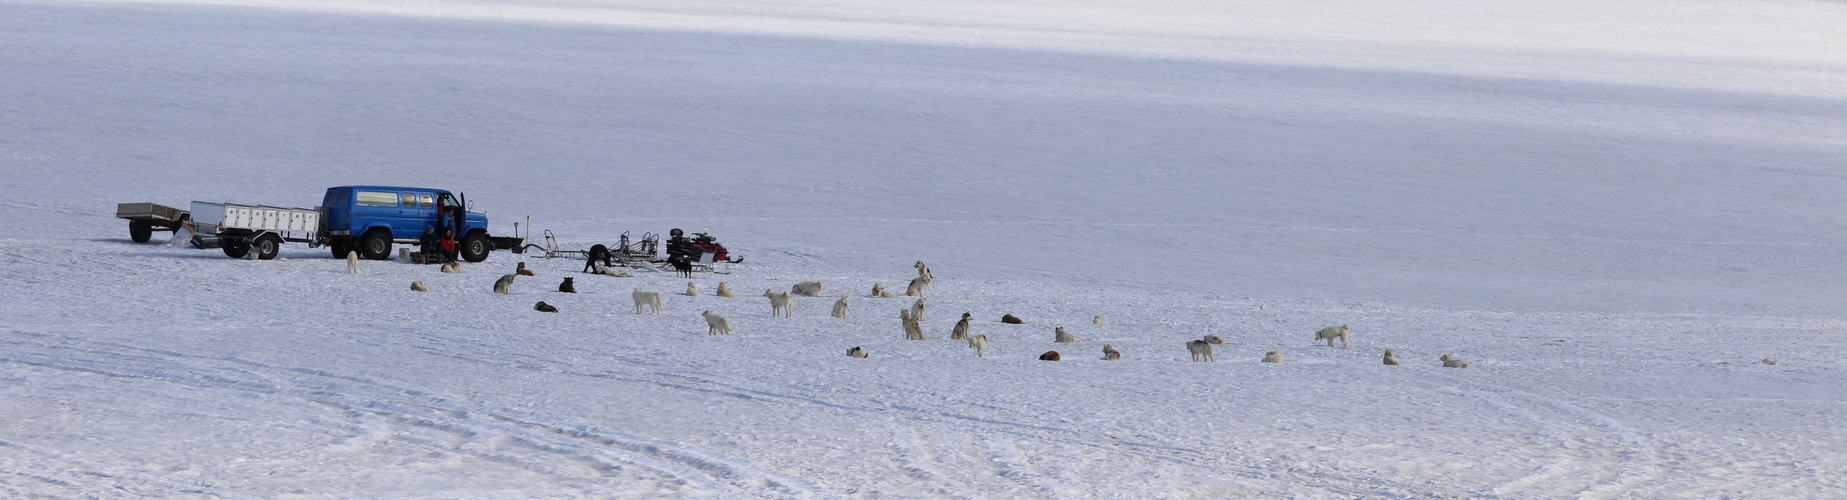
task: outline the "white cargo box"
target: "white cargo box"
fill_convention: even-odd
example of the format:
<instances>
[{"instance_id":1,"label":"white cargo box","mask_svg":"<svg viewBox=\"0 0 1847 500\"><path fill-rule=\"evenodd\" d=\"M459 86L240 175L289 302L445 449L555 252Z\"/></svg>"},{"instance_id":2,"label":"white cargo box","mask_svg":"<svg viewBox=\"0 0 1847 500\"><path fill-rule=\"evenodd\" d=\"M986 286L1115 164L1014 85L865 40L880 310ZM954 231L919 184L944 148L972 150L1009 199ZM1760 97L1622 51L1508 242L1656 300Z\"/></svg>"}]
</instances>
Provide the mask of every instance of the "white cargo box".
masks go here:
<instances>
[{"instance_id":1,"label":"white cargo box","mask_svg":"<svg viewBox=\"0 0 1847 500\"><path fill-rule=\"evenodd\" d=\"M316 209L291 208L194 201L191 205L194 223L200 234L216 234L228 229L242 229L256 231L296 232L318 232L320 225L320 211Z\"/></svg>"}]
</instances>

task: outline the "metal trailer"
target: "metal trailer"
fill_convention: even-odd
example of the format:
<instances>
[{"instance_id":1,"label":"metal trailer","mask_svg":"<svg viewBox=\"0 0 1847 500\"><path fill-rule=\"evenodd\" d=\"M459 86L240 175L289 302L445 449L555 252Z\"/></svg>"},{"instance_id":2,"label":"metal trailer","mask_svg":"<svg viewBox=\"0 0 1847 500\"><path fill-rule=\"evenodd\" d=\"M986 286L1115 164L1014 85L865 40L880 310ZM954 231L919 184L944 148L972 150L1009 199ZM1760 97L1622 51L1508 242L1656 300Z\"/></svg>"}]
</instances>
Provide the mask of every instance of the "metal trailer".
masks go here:
<instances>
[{"instance_id":1,"label":"metal trailer","mask_svg":"<svg viewBox=\"0 0 1847 500\"><path fill-rule=\"evenodd\" d=\"M320 246L323 240L318 233L322 230L323 209L292 208L193 201L191 207L192 223L194 227L194 244L202 248L215 245L221 247L226 255L233 258L244 258L251 255L258 259L266 260L275 258L283 241L307 243L312 247Z\"/></svg>"},{"instance_id":2,"label":"metal trailer","mask_svg":"<svg viewBox=\"0 0 1847 500\"><path fill-rule=\"evenodd\" d=\"M145 243L149 241L155 228L176 233L190 220L190 213L186 210L154 203L120 203L117 208L116 217L128 220L131 239L137 243Z\"/></svg>"}]
</instances>

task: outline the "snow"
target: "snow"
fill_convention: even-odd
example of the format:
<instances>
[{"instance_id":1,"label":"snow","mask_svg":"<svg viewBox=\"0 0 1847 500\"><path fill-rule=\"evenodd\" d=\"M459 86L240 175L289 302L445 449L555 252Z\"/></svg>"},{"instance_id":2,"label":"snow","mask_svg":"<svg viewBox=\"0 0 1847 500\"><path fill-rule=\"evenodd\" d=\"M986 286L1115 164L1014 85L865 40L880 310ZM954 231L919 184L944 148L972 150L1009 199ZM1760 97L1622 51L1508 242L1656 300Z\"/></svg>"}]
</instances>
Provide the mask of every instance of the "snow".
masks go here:
<instances>
[{"instance_id":1,"label":"snow","mask_svg":"<svg viewBox=\"0 0 1847 500\"><path fill-rule=\"evenodd\" d=\"M1013 2L761 2L216 0L148 1L0 2L0 205L15 217L0 233L0 497L798 498L1649 497L1835 497L1847 489L1844 355L1842 162L1847 141L1847 5L1827 2ZM574 249L674 227L710 230L745 261L724 275L696 275L702 297L681 296L686 279L644 271L629 279L575 273L583 263L500 252L453 275L399 261L365 261L355 276L323 249L290 243L277 261L230 260L215 250L129 242L113 203L214 201L312 207L329 185L423 185L466 192L498 234L550 230ZM918 259L932 266L926 341L905 341L895 313L912 300L868 298L872 282L902 292ZM772 318L760 291L825 280L826 297L798 297L793 318ZM992 341L984 359L947 335L963 310ZM1183 341L1221 335L1215 363L1190 363ZM1314 344L1316 329L1351 324L1351 349ZM633 315L633 288L663 293L661 314ZM490 287L519 260L537 271L500 296ZM734 336L705 336L704 309L729 317ZM839 294L851 295L850 319L828 317ZM561 276L576 276L577 295L553 292ZM1469 361L1471 369L1440 368L1443 353ZM1100 361L1103 343L1122 351L1123 361ZM710 295L723 280L740 299ZM1406 366L1379 363L1389 347ZM1062 325L1078 343L1051 341Z\"/></svg>"}]
</instances>

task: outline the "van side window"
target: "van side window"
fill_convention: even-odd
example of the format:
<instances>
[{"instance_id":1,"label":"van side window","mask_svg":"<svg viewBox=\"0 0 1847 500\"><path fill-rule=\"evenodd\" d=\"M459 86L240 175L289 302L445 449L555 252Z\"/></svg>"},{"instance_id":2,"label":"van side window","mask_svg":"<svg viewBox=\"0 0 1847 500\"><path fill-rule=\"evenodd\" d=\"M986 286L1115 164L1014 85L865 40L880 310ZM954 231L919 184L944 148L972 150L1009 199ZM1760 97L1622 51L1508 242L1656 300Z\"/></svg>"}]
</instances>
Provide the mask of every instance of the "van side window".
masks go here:
<instances>
[{"instance_id":1,"label":"van side window","mask_svg":"<svg viewBox=\"0 0 1847 500\"><path fill-rule=\"evenodd\" d=\"M417 207L415 194L409 193L401 193L402 207L413 208Z\"/></svg>"},{"instance_id":2,"label":"van side window","mask_svg":"<svg viewBox=\"0 0 1847 500\"><path fill-rule=\"evenodd\" d=\"M418 194L418 199L420 208L434 208L433 195L425 193L426 194Z\"/></svg>"},{"instance_id":3,"label":"van side window","mask_svg":"<svg viewBox=\"0 0 1847 500\"><path fill-rule=\"evenodd\" d=\"M357 191L356 200L358 206L389 207L397 207L399 202L397 193L364 191Z\"/></svg>"}]
</instances>

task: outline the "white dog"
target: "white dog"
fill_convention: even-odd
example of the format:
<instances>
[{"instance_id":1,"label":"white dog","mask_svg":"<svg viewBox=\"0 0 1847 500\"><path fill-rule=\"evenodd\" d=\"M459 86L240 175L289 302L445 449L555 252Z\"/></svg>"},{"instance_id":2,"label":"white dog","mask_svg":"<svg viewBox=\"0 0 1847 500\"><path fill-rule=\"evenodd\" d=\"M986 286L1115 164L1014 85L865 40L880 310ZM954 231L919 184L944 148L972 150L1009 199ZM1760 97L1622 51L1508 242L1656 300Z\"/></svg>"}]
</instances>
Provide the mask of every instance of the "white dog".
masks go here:
<instances>
[{"instance_id":1,"label":"white dog","mask_svg":"<svg viewBox=\"0 0 1847 500\"><path fill-rule=\"evenodd\" d=\"M640 288L635 288L632 295L635 303L636 314L643 314L644 306L649 310L649 314L657 313L662 306L662 299L659 293L646 291Z\"/></svg>"},{"instance_id":2,"label":"white dog","mask_svg":"<svg viewBox=\"0 0 1847 500\"><path fill-rule=\"evenodd\" d=\"M954 327L951 338L953 340L966 340L972 316L970 312L965 312L962 316L961 320Z\"/></svg>"},{"instance_id":3,"label":"white dog","mask_svg":"<svg viewBox=\"0 0 1847 500\"><path fill-rule=\"evenodd\" d=\"M986 335L976 335L969 338L968 342L970 347L976 349L978 357L984 357L988 342Z\"/></svg>"},{"instance_id":4,"label":"white dog","mask_svg":"<svg viewBox=\"0 0 1847 500\"><path fill-rule=\"evenodd\" d=\"M907 340L926 340L922 332L921 327L910 313L910 311L901 309L900 314L901 321Z\"/></svg>"},{"instance_id":5,"label":"white dog","mask_svg":"<svg viewBox=\"0 0 1847 500\"><path fill-rule=\"evenodd\" d=\"M1391 349L1386 349L1384 354L1383 363L1385 365L1397 366L1401 364L1394 358L1394 351Z\"/></svg>"},{"instance_id":6,"label":"white dog","mask_svg":"<svg viewBox=\"0 0 1847 500\"><path fill-rule=\"evenodd\" d=\"M1202 361L1213 362L1213 353L1212 344L1202 340L1194 340L1186 343L1186 346L1192 354L1192 361L1197 362Z\"/></svg>"},{"instance_id":7,"label":"white dog","mask_svg":"<svg viewBox=\"0 0 1847 500\"><path fill-rule=\"evenodd\" d=\"M1329 327L1319 330L1316 334L1316 340L1319 341L1325 339L1329 347L1333 347L1333 340L1338 337L1341 341L1343 349L1348 347L1349 326L1344 324L1338 327Z\"/></svg>"},{"instance_id":8,"label":"white dog","mask_svg":"<svg viewBox=\"0 0 1847 500\"><path fill-rule=\"evenodd\" d=\"M819 281L809 281L796 284L792 287L791 292L798 295L817 296L822 292L823 283Z\"/></svg>"},{"instance_id":9,"label":"white dog","mask_svg":"<svg viewBox=\"0 0 1847 500\"><path fill-rule=\"evenodd\" d=\"M1207 335L1201 340L1214 344L1223 345L1227 343L1223 339L1216 335Z\"/></svg>"},{"instance_id":10,"label":"white dog","mask_svg":"<svg viewBox=\"0 0 1847 500\"><path fill-rule=\"evenodd\" d=\"M615 277L633 277L629 273L621 269L598 264L594 266L595 274L600 274Z\"/></svg>"},{"instance_id":11,"label":"white dog","mask_svg":"<svg viewBox=\"0 0 1847 500\"><path fill-rule=\"evenodd\" d=\"M448 273L454 273L461 272L462 269L461 262L457 261L450 261L442 264L440 268L441 272Z\"/></svg>"},{"instance_id":12,"label":"white dog","mask_svg":"<svg viewBox=\"0 0 1847 500\"><path fill-rule=\"evenodd\" d=\"M1093 324L1097 326L1106 326L1106 321L1103 316L1099 315L1095 315L1093 318Z\"/></svg>"},{"instance_id":13,"label":"white dog","mask_svg":"<svg viewBox=\"0 0 1847 500\"><path fill-rule=\"evenodd\" d=\"M848 318L848 308L849 304L847 296L841 296L838 301L833 305L832 316L836 318Z\"/></svg>"},{"instance_id":14,"label":"white dog","mask_svg":"<svg viewBox=\"0 0 1847 500\"><path fill-rule=\"evenodd\" d=\"M847 352L848 356L859 358L869 358L869 353L861 347L856 346L849 349Z\"/></svg>"},{"instance_id":15,"label":"white dog","mask_svg":"<svg viewBox=\"0 0 1847 500\"><path fill-rule=\"evenodd\" d=\"M1073 335L1067 333L1063 327L1055 327L1055 343L1076 343Z\"/></svg>"},{"instance_id":16,"label":"white dog","mask_svg":"<svg viewBox=\"0 0 1847 500\"><path fill-rule=\"evenodd\" d=\"M933 282L933 278L927 265L921 261L917 261L913 266L919 271L919 278L926 280L926 282Z\"/></svg>"},{"instance_id":17,"label":"white dog","mask_svg":"<svg viewBox=\"0 0 1847 500\"><path fill-rule=\"evenodd\" d=\"M920 277L911 281L904 296L923 297L923 291L925 286L931 282Z\"/></svg>"},{"instance_id":18,"label":"white dog","mask_svg":"<svg viewBox=\"0 0 1847 500\"><path fill-rule=\"evenodd\" d=\"M1268 351L1262 360L1262 362L1269 363L1282 363L1284 355L1278 351Z\"/></svg>"},{"instance_id":19,"label":"white dog","mask_svg":"<svg viewBox=\"0 0 1847 500\"><path fill-rule=\"evenodd\" d=\"M359 256L357 251L349 251L347 257L347 274L359 274L359 269L358 264L359 260Z\"/></svg>"},{"instance_id":20,"label":"white dog","mask_svg":"<svg viewBox=\"0 0 1847 500\"><path fill-rule=\"evenodd\" d=\"M498 279L494 287L494 292L501 294L510 294L510 287L513 283L517 275L515 274L507 274Z\"/></svg>"},{"instance_id":21,"label":"white dog","mask_svg":"<svg viewBox=\"0 0 1847 500\"><path fill-rule=\"evenodd\" d=\"M928 321L924 316L924 313L927 299L919 298L914 304L911 309L911 314L914 319L919 322Z\"/></svg>"},{"instance_id":22,"label":"white dog","mask_svg":"<svg viewBox=\"0 0 1847 500\"><path fill-rule=\"evenodd\" d=\"M729 336L731 333L731 328L726 318L711 311L707 310L702 313L702 315L709 326L708 335L724 335Z\"/></svg>"},{"instance_id":23,"label":"white dog","mask_svg":"<svg viewBox=\"0 0 1847 500\"><path fill-rule=\"evenodd\" d=\"M1120 352L1115 349L1107 343L1103 348L1104 357L1101 360L1120 360Z\"/></svg>"},{"instance_id":24,"label":"white dog","mask_svg":"<svg viewBox=\"0 0 1847 500\"><path fill-rule=\"evenodd\" d=\"M420 281L414 281L411 285L411 290L419 292L430 292L426 282L418 280Z\"/></svg>"},{"instance_id":25,"label":"white dog","mask_svg":"<svg viewBox=\"0 0 1847 500\"><path fill-rule=\"evenodd\" d=\"M1470 366L1467 362L1457 358L1455 358L1448 354L1445 354L1440 357L1444 367L1449 368L1469 368Z\"/></svg>"},{"instance_id":26,"label":"white dog","mask_svg":"<svg viewBox=\"0 0 1847 500\"><path fill-rule=\"evenodd\" d=\"M772 318L780 315L784 317L791 317L794 303L793 299L789 293L785 292L776 292L771 289L766 289L765 297L769 298L772 306Z\"/></svg>"},{"instance_id":27,"label":"white dog","mask_svg":"<svg viewBox=\"0 0 1847 500\"><path fill-rule=\"evenodd\" d=\"M875 298L893 298L894 296L890 291L885 290L881 283L875 282L872 291L871 296Z\"/></svg>"},{"instance_id":28,"label":"white dog","mask_svg":"<svg viewBox=\"0 0 1847 500\"><path fill-rule=\"evenodd\" d=\"M698 297L699 293L698 288L695 282L689 281L687 287L685 294L692 297Z\"/></svg>"},{"instance_id":29,"label":"white dog","mask_svg":"<svg viewBox=\"0 0 1847 500\"><path fill-rule=\"evenodd\" d=\"M729 298L737 298L735 293L728 289L727 282L720 282L715 294L720 297Z\"/></svg>"}]
</instances>

